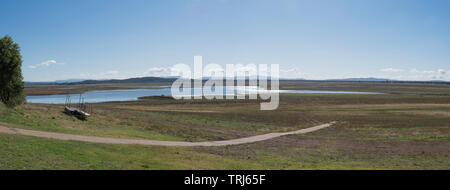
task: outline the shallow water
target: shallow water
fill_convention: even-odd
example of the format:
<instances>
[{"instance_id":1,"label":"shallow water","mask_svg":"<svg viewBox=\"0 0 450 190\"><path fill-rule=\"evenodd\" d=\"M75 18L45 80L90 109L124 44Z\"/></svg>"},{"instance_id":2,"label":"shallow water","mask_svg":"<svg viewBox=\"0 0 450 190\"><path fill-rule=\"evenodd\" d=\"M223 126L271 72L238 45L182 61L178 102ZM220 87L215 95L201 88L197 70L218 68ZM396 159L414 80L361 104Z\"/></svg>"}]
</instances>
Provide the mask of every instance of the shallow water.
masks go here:
<instances>
[{"instance_id":1,"label":"shallow water","mask_svg":"<svg viewBox=\"0 0 450 190\"><path fill-rule=\"evenodd\" d=\"M32 103L59 104L65 104L67 97L69 97L72 103L78 103L81 98L84 102L93 103L117 101L131 101L136 100L140 97L149 96L172 96L171 88L162 88L160 89L142 89L120 90L113 90L95 91L83 93L80 98L80 94L54 95L26 96L27 102ZM306 90L284 90L272 91L250 86L246 88L242 86L238 86L234 89L229 87L223 88L223 90L217 89L217 92L213 87L212 89L203 91L203 96L224 95L244 95L262 93L308 93L331 94L381 94L376 92L364 92L342 91L328 91ZM202 88L188 88L187 92L191 91L194 96L201 95ZM178 94L177 96L189 97L192 95L186 95Z\"/></svg>"}]
</instances>

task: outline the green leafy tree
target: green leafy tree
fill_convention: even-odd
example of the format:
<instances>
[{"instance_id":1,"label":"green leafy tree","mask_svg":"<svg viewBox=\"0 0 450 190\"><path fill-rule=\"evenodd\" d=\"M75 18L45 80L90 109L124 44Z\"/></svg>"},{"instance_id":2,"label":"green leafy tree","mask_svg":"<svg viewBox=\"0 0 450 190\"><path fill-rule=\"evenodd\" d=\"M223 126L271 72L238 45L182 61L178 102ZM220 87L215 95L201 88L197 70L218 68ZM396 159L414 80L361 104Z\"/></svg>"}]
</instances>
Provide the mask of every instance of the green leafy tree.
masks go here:
<instances>
[{"instance_id":1,"label":"green leafy tree","mask_svg":"<svg viewBox=\"0 0 450 190\"><path fill-rule=\"evenodd\" d=\"M6 36L0 39L0 101L9 107L14 107L23 103L25 100L23 92L24 86L22 74L21 69L22 59L21 61L20 49L18 44L14 42L10 36Z\"/></svg>"}]
</instances>

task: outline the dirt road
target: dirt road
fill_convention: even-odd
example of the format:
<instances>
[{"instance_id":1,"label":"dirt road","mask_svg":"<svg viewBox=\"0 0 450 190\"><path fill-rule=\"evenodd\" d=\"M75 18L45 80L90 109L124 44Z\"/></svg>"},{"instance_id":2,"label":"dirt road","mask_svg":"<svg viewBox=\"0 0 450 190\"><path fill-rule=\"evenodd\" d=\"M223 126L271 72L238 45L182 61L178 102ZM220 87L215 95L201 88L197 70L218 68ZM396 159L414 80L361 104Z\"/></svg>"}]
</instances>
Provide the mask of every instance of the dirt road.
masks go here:
<instances>
[{"instance_id":1,"label":"dirt road","mask_svg":"<svg viewBox=\"0 0 450 190\"><path fill-rule=\"evenodd\" d=\"M282 136L296 134L302 134L311 132L315 131L331 126L334 122L324 124L308 128L295 131L280 133L271 133L243 138L228 140L218 141L196 142L169 141L151 140L126 139L116 138L109 138L90 136L86 136L69 134L38 131L7 127L0 126L0 133L17 134L31 136L48 138L62 140L72 140L77 141L97 143L116 144L133 144L144 145L167 146L219 146L234 145L250 143L266 140Z\"/></svg>"}]
</instances>

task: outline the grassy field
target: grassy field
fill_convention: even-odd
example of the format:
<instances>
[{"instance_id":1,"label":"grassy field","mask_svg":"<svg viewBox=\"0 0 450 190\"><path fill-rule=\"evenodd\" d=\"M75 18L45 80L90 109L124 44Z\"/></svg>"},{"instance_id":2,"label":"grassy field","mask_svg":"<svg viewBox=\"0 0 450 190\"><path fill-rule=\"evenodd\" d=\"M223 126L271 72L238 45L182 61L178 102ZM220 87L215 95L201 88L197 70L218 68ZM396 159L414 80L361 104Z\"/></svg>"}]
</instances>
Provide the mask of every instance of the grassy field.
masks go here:
<instances>
[{"instance_id":1,"label":"grassy field","mask_svg":"<svg viewBox=\"0 0 450 190\"><path fill-rule=\"evenodd\" d=\"M323 94L281 94L279 109L272 111L259 111L259 101L231 100L221 100L209 101L204 100L186 101L155 98L144 98L138 101L128 102L115 102L94 104L94 115L86 121L81 121L62 113L63 105L26 104L12 110L0 105L0 125L37 130L107 137L187 141L202 141L232 139L266 133L288 131L305 128L332 121L337 121L336 125L310 134L292 135L250 144L221 147L170 147L123 145L111 145L54 140L16 135L0 134L0 169L450 169L450 84L394 83L316 82L295 82L290 81L280 83L283 89L373 91L387 93L372 95ZM26 91L30 94L39 94L77 92L96 90L94 85L51 85L28 87ZM98 89L119 89L125 87L105 84ZM127 87L142 87L149 88L157 84L132 84Z\"/></svg>"}]
</instances>

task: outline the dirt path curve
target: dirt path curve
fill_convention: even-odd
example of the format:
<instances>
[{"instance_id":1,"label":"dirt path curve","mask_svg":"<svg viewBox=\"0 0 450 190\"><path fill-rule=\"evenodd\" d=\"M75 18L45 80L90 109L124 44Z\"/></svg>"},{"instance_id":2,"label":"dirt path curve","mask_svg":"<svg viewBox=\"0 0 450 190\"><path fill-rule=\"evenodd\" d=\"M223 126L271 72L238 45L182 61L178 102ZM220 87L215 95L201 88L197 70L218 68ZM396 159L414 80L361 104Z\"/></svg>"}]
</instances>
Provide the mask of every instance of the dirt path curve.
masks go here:
<instances>
[{"instance_id":1,"label":"dirt path curve","mask_svg":"<svg viewBox=\"0 0 450 190\"><path fill-rule=\"evenodd\" d=\"M266 140L282 136L296 134L302 134L311 132L316 131L330 126L335 123L333 122L324 124L308 128L295 131L280 133L271 133L243 138L228 140L218 141L196 142L169 141L151 140L126 139L116 138L109 138L90 136L86 136L69 134L38 131L7 127L0 126L0 133L14 134L18 134L30 136L41 137L62 140L72 140L77 141L97 143L116 144L132 144L145 145L168 146L219 146L234 145L250 143Z\"/></svg>"}]
</instances>

